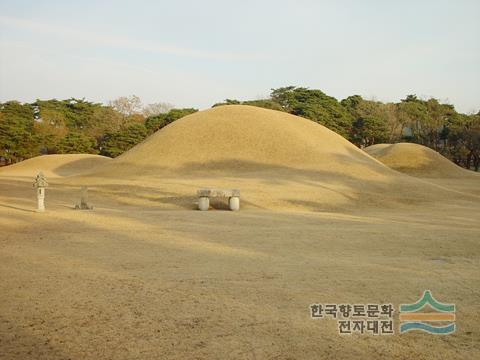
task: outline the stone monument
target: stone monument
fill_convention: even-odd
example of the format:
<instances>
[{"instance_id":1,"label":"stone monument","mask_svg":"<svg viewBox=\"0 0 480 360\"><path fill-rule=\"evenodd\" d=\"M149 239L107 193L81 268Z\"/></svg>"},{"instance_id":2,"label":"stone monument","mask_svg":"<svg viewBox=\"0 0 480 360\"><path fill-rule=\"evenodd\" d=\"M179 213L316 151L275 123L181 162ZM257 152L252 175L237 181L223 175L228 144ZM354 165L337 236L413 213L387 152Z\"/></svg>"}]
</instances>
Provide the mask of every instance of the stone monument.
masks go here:
<instances>
[{"instance_id":1,"label":"stone monument","mask_svg":"<svg viewBox=\"0 0 480 360\"><path fill-rule=\"evenodd\" d=\"M48 184L44 175L42 172L39 172L35 178L33 185L36 189L37 195L37 211L40 212L44 212L45 210L45 206L44 202L45 198L45 191L48 186Z\"/></svg>"}]
</instances>

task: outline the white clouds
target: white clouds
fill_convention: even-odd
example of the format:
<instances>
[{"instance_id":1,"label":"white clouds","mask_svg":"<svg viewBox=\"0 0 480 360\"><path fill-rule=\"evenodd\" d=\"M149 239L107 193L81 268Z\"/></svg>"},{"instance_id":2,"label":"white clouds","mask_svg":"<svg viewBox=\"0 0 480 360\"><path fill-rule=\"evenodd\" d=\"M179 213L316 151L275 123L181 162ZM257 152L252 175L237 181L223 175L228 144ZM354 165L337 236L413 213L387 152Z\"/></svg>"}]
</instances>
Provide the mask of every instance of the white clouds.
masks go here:
<instances>
[{"instance_id":1,"label":"white clouds","mask_svg":"<svg viewBox=\"0 0 480 360\"><path fill-rule=\"evenodd\" d=\"M247 53L216 52L204 50L199 50L166 45L159 42L154 42L118 36L111 34L93 32L89 30L63 26L14 17L4 16L0 16L0 24L11 28L46 34L50 36L58 37L68 41L74 41L81 42L88 45L97 45L120 49L144 51L146 52L210 60L239 60L244 61L265 59L265 56L261 54Z\"/></svg>"}]
</instances>

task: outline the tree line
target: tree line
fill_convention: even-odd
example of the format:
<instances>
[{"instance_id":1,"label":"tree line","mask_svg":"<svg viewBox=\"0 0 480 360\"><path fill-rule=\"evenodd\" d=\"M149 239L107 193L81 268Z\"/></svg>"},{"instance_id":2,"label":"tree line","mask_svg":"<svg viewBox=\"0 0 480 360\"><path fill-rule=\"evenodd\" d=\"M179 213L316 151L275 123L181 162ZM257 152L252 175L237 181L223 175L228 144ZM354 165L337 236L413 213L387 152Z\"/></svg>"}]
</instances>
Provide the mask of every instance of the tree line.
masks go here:
<instances>
[{"instance_id":1,"label":"tree line","mask_svg":"<svg viewBox=\"0 0 480 360\"><path fill-rule=\"evenodd\" d=\"M476 114L463 114L456 111L453 105L440 103L436 98L421 99L414 95L409 95L397 103L383 103L378 101L365 99L358 95L350 96L340 101L319 90L290 86L272 90L270 98L261 100L243 101L228 99L213 106L229 104L245 104L283 111L312 120L323 125L341 135L356 145L361 148L380 143L414 142L429 147L439 152L460 166L478 171L480 166L480 111Z\"/></svg>"},{"instance_id":2,"label":"tree line","mask_svg":"<svg viewBox=\"0 0 480 360\"><path fill-rule=\"evenodd\" d=\"M106 105L73 98L65 100L38 100L33 103L22 104L16 101L10 101L0 104L0 161L8 165L25 159L44 154L61 154L80 153L99 154L111 157L116 157L142 141L151 134L172 122L191 113L198 111L197 109L175 109L172 105L164 103L151 104L144 106L137 96L119 98L110 102Z\"/></svg>"},{"instance_id":3,"label":"tree line","mask_svg":"<svg viewBox=\"0 0 480 360\"><path fill-rule=\"evenodd\" d=\"M456 111L453 105L441 103L436 98L421 99L411 94L397 103L384 103L354 95L340 101L319 90L290 86L273 89L268 99L242 101L229 99L214 105L241 104L256 106L286 112L312 120L333 130L361 148L379 143L413 142L427 146L439 152L460 166L478 171L480 166L480 114L463 114ZM137 96L115 98L106 105L87 101L83 99L45 100L22 104L16 101L10 101L0 104L0 161L7 164L42 154L87 153L116 157L137 144L151 134L172 122L199 110L192 108L177 109L166 103L159 103L144 105Z\"/></svg>"}]
</instances>

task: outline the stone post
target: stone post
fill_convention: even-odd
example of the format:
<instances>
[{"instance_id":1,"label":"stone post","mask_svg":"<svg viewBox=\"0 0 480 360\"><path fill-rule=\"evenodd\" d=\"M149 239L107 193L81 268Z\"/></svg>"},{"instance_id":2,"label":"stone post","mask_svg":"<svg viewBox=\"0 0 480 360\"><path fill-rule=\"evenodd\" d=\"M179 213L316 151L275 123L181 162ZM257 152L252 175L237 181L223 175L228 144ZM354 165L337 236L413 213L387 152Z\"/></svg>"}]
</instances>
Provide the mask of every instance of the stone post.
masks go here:
<instances>
[{"instance_id":1,"label":"stone post","mask_svg":"<svg viewBox=\"0 0 480 360\"><path fill-rule=\"evenodd\" d=\"M93 210L93 206L89 205L88 202L88 187L86 186L82 186L81 189L81 196L80 205L75 205L75 209L80 210Z\"/></svg>"},{"instance_id":2,"label":"stone post","mask_svg":"<svg viewBox=\"0 0 480 360\"><path fill-rule=\"evenodd\" d=\"M240 198L235 196L229 198L229 207L231 211L238 211L240 208Z\"/></svg>"},{"instance_id":3,"label":"stone post","mask_svg":"<svg viewBox=\"0 0 480 360\"><path fill-rule=\"evenodd\" d=\"M203 211L207 211L209 208L209 197L199 197L199 201L198 204L199 210Z\"/></svg>"},{"instance_id":4,"label":"stone post","mask_svg":"<svg viewBox=\"0 0 480 360\"><path fill-rule=\"evenodd\" d=\"M84 186L82 186L81 189L81 208L89 208L88 201L88 187Z\"/></svg>"},{"instance_id":5,"label":"stone post","mask_svg":"<svg viewBox=\"0 0 480 360\"><path fill-rule=\"evenodd\" d=\"M35 178L33 185L36 189L37 194L37 211L40 212L44 212L45 210L45 206L44 202L45 198L45 193L46 189L48 186L48 184L42 172L39 172Z\"/></svg>"}]
</instances>

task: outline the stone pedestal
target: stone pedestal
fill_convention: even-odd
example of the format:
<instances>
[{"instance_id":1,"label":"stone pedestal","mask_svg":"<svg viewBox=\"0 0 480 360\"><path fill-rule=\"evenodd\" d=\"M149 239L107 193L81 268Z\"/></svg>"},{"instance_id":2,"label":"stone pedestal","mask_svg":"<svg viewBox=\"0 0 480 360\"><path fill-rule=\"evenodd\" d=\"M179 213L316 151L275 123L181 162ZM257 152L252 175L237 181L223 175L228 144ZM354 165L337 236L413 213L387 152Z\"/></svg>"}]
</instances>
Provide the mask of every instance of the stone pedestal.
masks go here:
<instances>
[{"instance_id":1,"label":"stone pedestal","mask_svg":"<svg viewBox=\"0 0 480 360\"><path fill-rule=\"evenodd\" d=\"M39 187L37 189L37 212L44 212L45 210L45 206L44 202L45 198L45 188Z\"/></svg>"}]
</instances>

